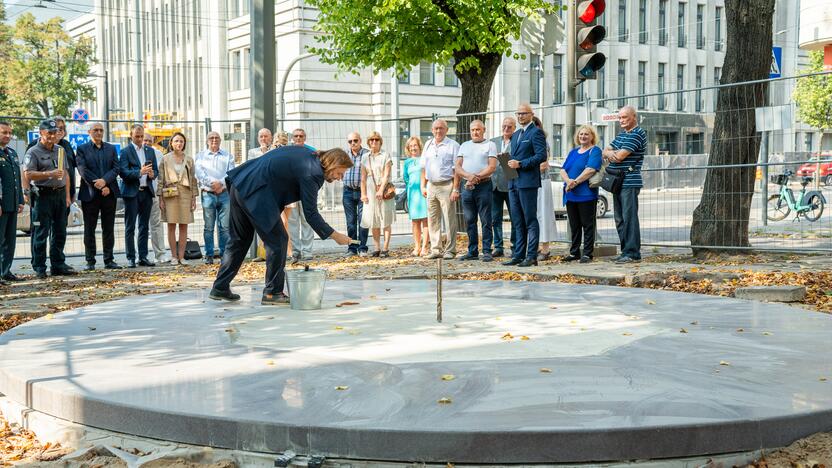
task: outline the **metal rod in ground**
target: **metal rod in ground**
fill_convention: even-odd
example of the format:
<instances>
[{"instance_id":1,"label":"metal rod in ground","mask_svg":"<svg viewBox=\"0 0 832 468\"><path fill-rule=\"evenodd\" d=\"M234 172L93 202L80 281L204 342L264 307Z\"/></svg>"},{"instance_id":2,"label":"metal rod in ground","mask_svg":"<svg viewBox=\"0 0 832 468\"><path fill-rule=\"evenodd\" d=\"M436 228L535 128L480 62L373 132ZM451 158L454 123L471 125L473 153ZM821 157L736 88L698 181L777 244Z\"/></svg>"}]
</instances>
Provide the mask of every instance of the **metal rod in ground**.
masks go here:
<instances>
[{"instance_id":1,"label":"metal rod in ground","mask_svg":"<svg viewBox=\"0 0 832 468\"><path fill-rule=\"evenodd\" d=\"M442 323L442 259L441 257L437 259L437 285L436 289L437 293L437 316L436 318L438 323Z\"/></svg>"}]
</instances>

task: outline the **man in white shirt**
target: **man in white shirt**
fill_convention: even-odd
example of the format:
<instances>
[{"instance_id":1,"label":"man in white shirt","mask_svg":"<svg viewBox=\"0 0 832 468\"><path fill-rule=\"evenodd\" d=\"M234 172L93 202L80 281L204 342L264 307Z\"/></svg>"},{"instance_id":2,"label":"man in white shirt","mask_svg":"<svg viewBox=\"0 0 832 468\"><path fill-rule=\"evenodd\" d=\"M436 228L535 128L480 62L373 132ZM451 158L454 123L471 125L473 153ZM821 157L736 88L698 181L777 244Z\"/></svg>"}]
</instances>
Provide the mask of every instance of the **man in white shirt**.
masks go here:
<instances>
[{"instance_id":1,"label":"man in white shirt","mask_svg":"<svg viewBox=\"0 0 832 468\"><path fill-rule=\"evenodd\" d=\"M165 232L166 232L165 225L162 221L161 212L159 205L159 197L154 197L150 217L150 239L156 262L161 263L166 263L170 262L170 257L166 254L165 241L166 243ZM145 131L144 138L144 145L153 149L156 157L157 165L162 161L163 153L154 146L154 137ZM158 181L154 179L152 184L154 193L157 192Z\"/></svg>"},{"instance_id":2,"label":"man in white shirt","mask_svg":"<svg viewBox=\"0 0 832 468\"><path fill-rule=\"evenodd\" d=\"M464 217L467 225L468 242L468 252L460 260L478 260L478 243L477 219L478 215L482 228L482 238L483 262L489 262L493 260L491 251L493 235L491 214L493 191L491 176L495 172L497 164L497 149L495 143L484 138L485 128L484 123L477 119L470 123L471 140L464 142L460 147L456 161L454 185L452 196L452 201L458 199L461 194Z\"/></svg>"},{"instance_id":3,"label":"man in white shirt","mask_svg":"<svg viewBox=\"0 0 832 468\"><path fill-rule=\"evenodd\" d=\"M268 152L270 147L272 143L272 133L270 129L267 128L263 128L258 131L257 138L259 145L258 147L249 150L247 160L255 159L259 157Z\"/></svg>"},{"instance_id":4,"label":"man in white shirt","mask_svg":"<svg viewBox=\"0 0 832 468\"><path fill-rule=\"evenodd\" d=\"M226 151L220 148L221 138L218 132L212 131L207 134L207 148L199 152L195 159L195 174L200 188L204 225L204 232L205 264L212 264L214 255L214 226L217 225L220 258L224 254L229 232L229 214L230 200L225 181L227 173L235 167L234 158Z\"/></svg>"},{"instance_id":5,"label":"man in white shirt","mask_svg":"<svg viewBox=\"0 0 832 468\"><path fill-rule=\"evenodd\" d=\"M431 245L431 254L426 258L433 259L441 257L445 259L453 259L456 255L456 233L457 229L455 199L451 200L454 184L454 162L459 152L459 144L455 141L446 137L448 130L446 120L438 119L432 124L432 131L434 138L428 141L422 154L421 163L423 168L421 176L421 189L428 202L428 228ZM446 237L442 243L441 230L443 223L446 230Z\"/></svg>"}]
</instances>

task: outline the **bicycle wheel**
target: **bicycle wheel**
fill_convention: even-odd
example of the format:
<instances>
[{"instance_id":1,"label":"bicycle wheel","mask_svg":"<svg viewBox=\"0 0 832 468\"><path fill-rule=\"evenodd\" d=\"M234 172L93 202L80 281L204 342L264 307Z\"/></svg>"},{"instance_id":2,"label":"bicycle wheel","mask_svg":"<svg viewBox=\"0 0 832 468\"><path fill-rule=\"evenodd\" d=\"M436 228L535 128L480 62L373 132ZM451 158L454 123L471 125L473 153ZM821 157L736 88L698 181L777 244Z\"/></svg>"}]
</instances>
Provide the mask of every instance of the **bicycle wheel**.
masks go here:
<instances>
[{"instance_id":1,"label":"bicycle wheel","mask_svg":"<svg viewBox=\"0 0 832 468\"><path fill-rule=\"evenodd\" d=\"M780 221L786 218L790 214L790 209L787 203L778 195L771 195L768 200L767 207L767 219L771 221Z\"/></svg>"},{"instance_id":2,"label":"bicycle wheel","mask_svg":"<svg viewBox=\"0 0 832 468\"><path fill-rule=\"evenodd\" d=\"M810 221L814 221L818 220L821 216L823 212L824 208L824 203L822 198L818 195L811 195L806 203L806 205L810 207L804 214L805 218Z\"/></svg>"}]
</instances>

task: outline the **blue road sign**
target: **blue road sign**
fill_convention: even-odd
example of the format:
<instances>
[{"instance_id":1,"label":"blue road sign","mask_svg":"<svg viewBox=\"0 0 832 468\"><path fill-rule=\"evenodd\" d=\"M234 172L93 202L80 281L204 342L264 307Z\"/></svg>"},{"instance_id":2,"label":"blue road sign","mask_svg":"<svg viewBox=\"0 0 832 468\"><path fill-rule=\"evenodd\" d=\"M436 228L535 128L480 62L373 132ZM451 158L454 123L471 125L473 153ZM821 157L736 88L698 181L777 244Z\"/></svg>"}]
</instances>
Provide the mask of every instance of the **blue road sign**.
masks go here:
<instances>
[{"instance_id":1,"label":"blue road sign","mask_svg":"<svg viewBox=\"0 0 832 468\"><path fill-rule=\"evenodd\" d=\"M82 108L78 108L73 111L72 116L72 120L81 123L85 123L89 120L90 116L88 111Z\"/></svg>"},{"instance_id":2,"label":"blue road sign","mask_svg":"<svg viewBox=\"0 0 832 468\"><path fill-rule=\"evenodd\" d=\"M770 74L770 78L778 78L782 76L782 47L772 47L772 60Z\"/></svg>"},{"instance_id":3,"label":"blue road sign","mask_svg":"<svg viewBox=\"0 0 832 468\"><path fill-rule=\"evenodd\" d=\"M66 138L69 142L73 149L73 150L77 151L77 148L83 144L88 142L90 138L88 134L69 134ZM27 131L27 143L31 143L39 138L39 133L35 131ZM120 153L121 145L117 143L110 143L115 146L117 154Z\"/></svg>"}]
</instances>

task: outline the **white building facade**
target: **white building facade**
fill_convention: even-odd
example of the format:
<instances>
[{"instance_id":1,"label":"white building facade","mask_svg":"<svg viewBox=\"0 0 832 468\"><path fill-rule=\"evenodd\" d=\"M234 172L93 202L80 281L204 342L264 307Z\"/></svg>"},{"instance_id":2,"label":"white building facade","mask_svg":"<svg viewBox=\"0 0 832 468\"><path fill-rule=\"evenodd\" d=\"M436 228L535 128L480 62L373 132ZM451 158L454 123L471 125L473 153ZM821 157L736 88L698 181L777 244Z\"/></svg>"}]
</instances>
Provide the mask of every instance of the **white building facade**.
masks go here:
<instances>
[{"instance_id":1,"label":"white building facade","mask_svg":"<svg viewBox=\"0 0 832 468\"><path fill-rule=\"evenodd\" d=\"M192 145L202 145L208 127L226 133L228 148L243 156L250 117L249 64L250 48L248 0L97 0L94 12L68 24L71 34L95 36L98 75L109 72L111 109L135 115L135 74L141 69L144 109L137 110L142 114L169 116L185 129ZM717 85L725 58L726 24L725 0L609 0L601 19L607 30L607 39L598 46L608 59L597 79L578 87L578 101L694 89ZM400 147L390 140L396 127L400 143L410 135L429 136L431 117L454 115L462 90L449 67L424 63L394 83L388 71L346 74L311 57L299 61L288 74L285 85L285 131L304 125L311 145L321 147L343 146L349 131L381 131L387 149L397 155ZM564 155L571 145L571 136L562 135L566 89L566 45L553 56L540 57L526 52L526 60L504 59L493 85L488 130L494 136L499 130L499 120L525 101L544 108L538 112L549 130L554 155ZM637 107L650 134L651 153L694 154L708 151L716 95L708 91L629 99L628 103ZM313 28L317 12L302 0L283 0L276 4L276 87L279 91L288 64L316 43ZM796 1L777 1L774 44L783 46L782 76L797 75L805 55L797 49L799 15ZM816 150L815 141L807 141L802 131L773 142L772 151ZM623 102L616 99L593 105L589 117L583 104L578 106L577 122L600 121L600 114L614 111ZM772 85L772 103L788 102L793 81ZM138 25L143 48L138 69L133 39ZM616 131L614 123L600 126L603 141L609 141ZM94 118L104 114L101 99L94 103ZM99 97L103 94L103 79L96 79ZM138 22L135 13L135 1L141 1ZM401 119L394 125L389 120L393 114ZM398 113L390 105L397 100Z\"/></svg>"}]
</instances>

